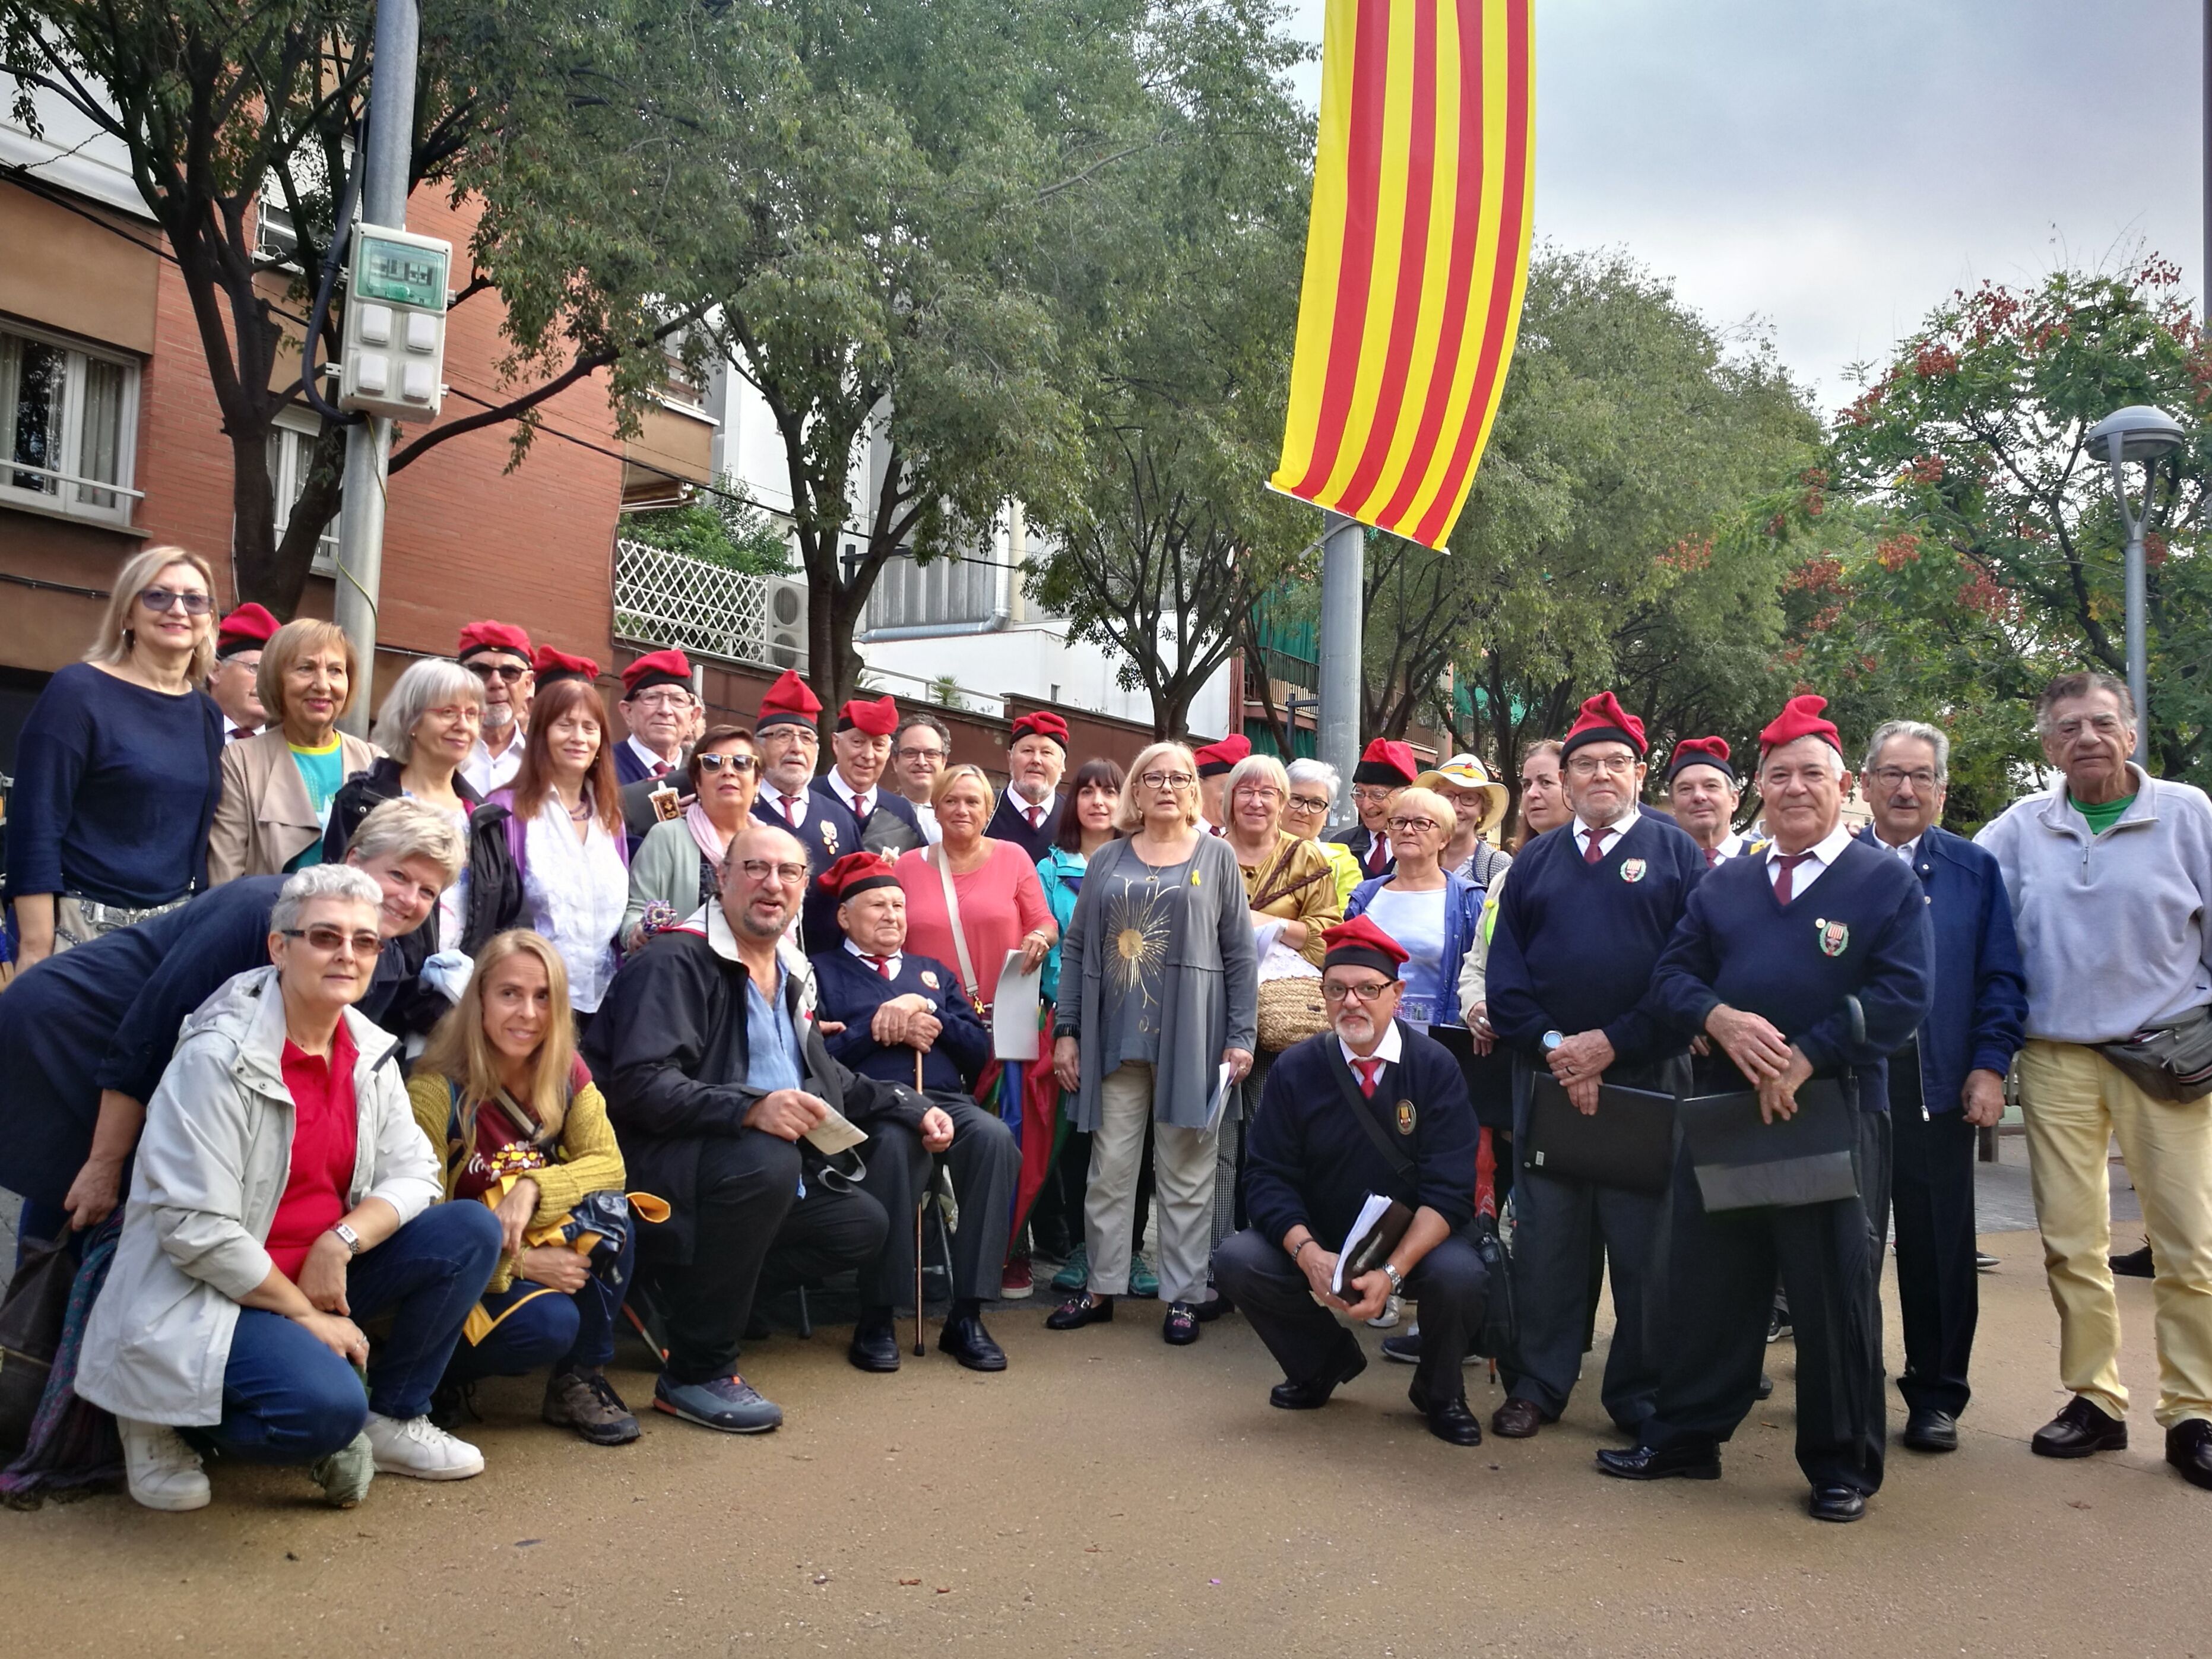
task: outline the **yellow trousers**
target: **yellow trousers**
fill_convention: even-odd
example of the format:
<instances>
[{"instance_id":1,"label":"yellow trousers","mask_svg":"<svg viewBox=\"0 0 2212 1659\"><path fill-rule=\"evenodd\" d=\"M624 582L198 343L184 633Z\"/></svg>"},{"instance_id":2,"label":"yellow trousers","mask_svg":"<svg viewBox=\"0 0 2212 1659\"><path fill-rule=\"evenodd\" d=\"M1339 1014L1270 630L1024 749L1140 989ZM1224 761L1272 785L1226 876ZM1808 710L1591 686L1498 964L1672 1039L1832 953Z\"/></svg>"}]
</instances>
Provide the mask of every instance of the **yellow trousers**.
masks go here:
<instances>
[{"instance_id":1,"label":"yellow trousers","mask_svg":"<svg viewBox=\"0 0 2212 1659\"><path fill-rule=\"evenodd\" d=\"M2049 1285L2060 1320L2060 1364L2063 1385L2116 1418L2124 1418L2130 1400L2117 1368L2122 1333L2110 1265L2109 1142L2115 1135L2139 1198L2155 1267L2154 1291L2160 1389L2155 1419L2165 1428L2191 1419L2212 1419L2212 1097L2181 1104L2154 1098L2092 1047L2033 1039L2016 1059L2031 1160L2032 1183Z\"/></svg>"}]
</instances>

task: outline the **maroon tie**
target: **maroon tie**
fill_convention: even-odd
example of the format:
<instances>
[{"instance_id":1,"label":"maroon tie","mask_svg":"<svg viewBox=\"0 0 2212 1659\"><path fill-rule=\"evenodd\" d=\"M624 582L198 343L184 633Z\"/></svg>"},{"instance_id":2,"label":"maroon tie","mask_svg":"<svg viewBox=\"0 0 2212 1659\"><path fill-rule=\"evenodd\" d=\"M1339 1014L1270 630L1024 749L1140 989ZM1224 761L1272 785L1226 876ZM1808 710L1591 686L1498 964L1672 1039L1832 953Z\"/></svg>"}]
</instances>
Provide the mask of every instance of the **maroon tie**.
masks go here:
<instances>
[{"instance_id":1,"label":"maroon tie","mask_svg":"<svg viewBox=\"0 0 2212 1659\"><path fill-rule=\"evenodd\" d=\"M1704 850L1704 858L1707 868L1715 867L1720 860L1717 848L1708 848Z\"/></svg>"},{"instance_id":2,"label":"maroon tie","mask_svg":"<svg viewBox=\"0 0 2212 1659\"><path fill-rule=\"evenodd\" d=\"M226 743L250 738L258 734L252 729L241 726L230 728L227 735Z\"/></svg>"},{"instance_id":3,"label":"maroon tie","mask_svg":"<svg viewBox=\"0 0 2212 1659\"><path fill-rule=\"evenodd\" d=\"M1029 805L1023 809L1032 830L1041 829L1046 809L1040 805Z\"/></svg>"},{"instance_id":4,"label":"maroon tie","mask_svg":"<svg viewBox=\"0 0 2212 1659\"><path fill-rule=\"evenodd\" d=\"M1360 1085L1364 1097L1371 1100L1375 1096L1379 1072L1384 1062L1378 1056L1354 1060L1352 1063L1358 1071Z\"/></svg>"},{"instance_id":5,"label":"maroon tie","mask_svg":"<svg viewBox=\"0 0 2212 1659\"><path fill-rule=\"evenodd\" d=\"M853 812L857 824L865 827L872 810L870 801L864 796L855 796L853 804Z\"/></svg>"},{"instance_id":6,"label":"maroon tie","mask_svg":"<svg viewBox=\"0 0 2212 1659\"><path fill-rule=\"evenodd\" d=\"M881 977L889 981L892 976L889 965L890 957L883 956L863 954L863 959L872 964Z\"/></svg>"},{"instance_id":7,"label":"maroon tie","mask_svg":"<svg viewBox=\"0 0 2212 1659\"><path fill-rule=\"evenodd\" d=\"M649 775L656 780L666 776L672 769L670 764L664 761L655 762Z\"/></svg>"},{"instance_id":8,"label":"maroon tie","mask_svg":"<svg viewBox=\"0 0 2212 1659\"><path fill-rule=\"evenodd\" d=\"M1793 895L1794 873L1796 868L1813 857L1813 853L1808 851L1792 854L1777 855L1779 872L1774 885L1775 895L1779 903L1785 905L1790 902Z\"/></svg>"},{"instance_id":9,"label":"maroon tie","mask_svg":"<svg viewBox=\"0 0 2212 1659\"><path fill-rule=\"evenodd\" d=\"M1604 842L1612 832L1607 829L1600 828L1586 832L1584 856L1586 864L1594 865L1601 861L1604 854Z\"/></svg>"},{"instance_id":10,"label":"maroon tie","mask_svg":"<svg viewBox=\"0 0 2212 1659\"><path fill-rule=\"evenodd\" d=\"M790 794L781 794L781 798L784 804L785 815L788 824L794 829L798 828L800 821L799 812L804 799L802 795Z\"/></svg>"}]
</instances>

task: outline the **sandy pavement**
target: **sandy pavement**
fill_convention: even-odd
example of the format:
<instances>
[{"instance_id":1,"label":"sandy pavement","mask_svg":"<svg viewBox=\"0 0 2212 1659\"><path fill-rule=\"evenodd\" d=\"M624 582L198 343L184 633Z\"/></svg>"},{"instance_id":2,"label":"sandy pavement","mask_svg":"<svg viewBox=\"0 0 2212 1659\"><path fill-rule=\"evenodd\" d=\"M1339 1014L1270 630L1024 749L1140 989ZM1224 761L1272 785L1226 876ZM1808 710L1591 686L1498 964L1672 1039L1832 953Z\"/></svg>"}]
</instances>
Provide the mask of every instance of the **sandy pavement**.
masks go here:
<instances>
[{"instance_id":1,"label":"sandy pavement","mask_svg":"<svg viewBox=\"0 0 2212 1659\"><path fill-rule=\"evenodd\" d=\"M1042 1328L1042 1298L992 1316L1012 1370L979 1378L934 1353L887 1378L848 1368L841 1328L773 1339L748 1358L747 1374L791 1414L774 1436L720 1437L649 1413L640 1444L596 1450L535 1422L536 1388L501 1383L484 1391L486 1476L446 1486L385 1478L355 1512L324 1510L300 1473L222 1468L213 1507L187 1516L152 1514L116 1496L0 1516L0 1584L15 1653L430 1654L1011 1653L1050 1655L1869 1654L2185 1654L2212 1650L2201 1595L2212 1553L2212 1501L2166 1469L2151 1408L2150 1285L2122 1281L2136 1447L2082 1464L2032 1458L2026 1438L2056 1408L2055 1327L2032 1234L1988 1237L2003 1267L1985 1279L1975 1401L1959 1454L1932 1460L1893 1449L1888 1484L1859 1526L1812 1523L1791 1455L1790 1346L1768 1351L1781 1388L1725 1450L1723 1482L1621 1485L1593 1472L1592 1450L1616 1441L1589 1389L1537 1440L1458 1450L1431 1439L1404 1401L1407 1370L1376 1362L1323 1413L1284 1414L1265 1404L1276 1373L1251 1331L1232 1315L1186 1352L1159 1342L1157 1304L1124 1302L1116 1324L1061 1336ZM647 1376L618 1368L615 1380L635 1406L650 1398ZM1469 1394L1486 1418L1498 1394L1474 1370Z\"/></svg>"}]
</instances>

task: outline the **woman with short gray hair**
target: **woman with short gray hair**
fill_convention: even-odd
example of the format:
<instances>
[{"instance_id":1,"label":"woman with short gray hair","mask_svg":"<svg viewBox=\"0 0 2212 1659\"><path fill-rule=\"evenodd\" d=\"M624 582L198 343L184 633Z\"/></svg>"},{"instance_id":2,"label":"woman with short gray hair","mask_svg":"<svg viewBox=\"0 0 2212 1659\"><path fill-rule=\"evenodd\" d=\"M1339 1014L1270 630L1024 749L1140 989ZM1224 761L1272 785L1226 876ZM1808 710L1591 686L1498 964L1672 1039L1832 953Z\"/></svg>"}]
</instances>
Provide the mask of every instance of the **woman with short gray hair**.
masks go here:
<instances>
[{"instance_id":1,"label":"woman with short gray hair","mask_svg":"<svg viewBox=\"0 0 2212 1659\"><path fill-rule=\"evenodd\" d=\"M1321 760L1307 757L1291 761L1286 769L1288 788L1282 827L1291 835L1315 843L1328 860L1335 876L1339 914L1364 876L1356 855L1346 847L1322 836L1330 810L1342 782L1335 768Z\"/></svg>"}]
</instances>

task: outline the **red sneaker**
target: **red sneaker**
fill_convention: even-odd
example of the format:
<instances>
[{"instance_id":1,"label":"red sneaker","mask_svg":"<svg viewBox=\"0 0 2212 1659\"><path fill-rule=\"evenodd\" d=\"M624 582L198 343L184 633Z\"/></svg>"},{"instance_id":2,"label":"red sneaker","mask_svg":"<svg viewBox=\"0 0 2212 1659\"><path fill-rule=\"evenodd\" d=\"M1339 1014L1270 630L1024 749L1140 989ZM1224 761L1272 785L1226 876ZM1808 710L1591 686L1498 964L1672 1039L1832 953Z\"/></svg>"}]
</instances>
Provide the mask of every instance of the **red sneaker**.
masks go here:
<instances>
[{"instance_id":1,"label":"red sneaker","mask_svg":"<svg viewBox=\"0 0 2212 1659\"><path fill-rule=\"evenodd\" d=\"M1005 1300L1027 1299L1033 1294L1034 1287L1030 1256L1024 1252L1008 1256L1003 1267L1000 1297Z\"/></svg>"}]
</instances>

